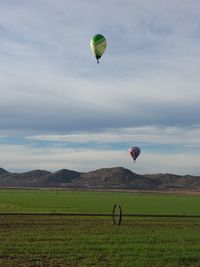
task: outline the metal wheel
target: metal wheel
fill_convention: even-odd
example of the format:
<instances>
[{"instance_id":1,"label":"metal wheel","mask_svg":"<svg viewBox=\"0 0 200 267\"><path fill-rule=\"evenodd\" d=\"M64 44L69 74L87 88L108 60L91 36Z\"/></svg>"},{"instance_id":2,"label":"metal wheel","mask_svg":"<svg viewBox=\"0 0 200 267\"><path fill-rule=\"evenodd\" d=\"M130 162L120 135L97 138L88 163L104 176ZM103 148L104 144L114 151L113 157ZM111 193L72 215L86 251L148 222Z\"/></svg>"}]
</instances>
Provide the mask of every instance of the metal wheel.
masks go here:
<instances>
[{"instance_id":1,"label":"metal wheel","mask_svg":"<svg viewBox=\"0 0 200 267\"><path fill-rule=\"evenodd\" d=\"M119 225L119 226L121 225L122 217L122 210L120 204L116 203L113 208L112 218L113 220L113 224L115 225Z\"/></svg>"}]
</instances>

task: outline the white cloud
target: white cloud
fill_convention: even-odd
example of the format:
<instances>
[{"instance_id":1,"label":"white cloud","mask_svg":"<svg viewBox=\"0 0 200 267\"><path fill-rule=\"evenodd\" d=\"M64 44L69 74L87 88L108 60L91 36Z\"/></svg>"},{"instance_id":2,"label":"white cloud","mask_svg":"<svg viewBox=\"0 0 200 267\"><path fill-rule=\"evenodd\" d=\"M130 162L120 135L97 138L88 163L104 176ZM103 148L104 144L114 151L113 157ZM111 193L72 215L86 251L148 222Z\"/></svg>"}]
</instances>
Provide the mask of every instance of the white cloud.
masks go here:
<instances>
[{"instance_id":1,"label":"white cloud","mask_svg":"<svg viewBox=\"0 0 200 267\"><path fill-rule=\"evenodd\" d=\"M131 142L145 143L166 144L170 145L172 144L176 145L181 144L185 146L200 146L200 126L186 127L169 127L145 126L147 127L126 128L114 129L110 129L104 132L82 132L67 134L55 134L28 136L24 138L31 140L45 141L56 142L69 142L82 143L93 142L100 143L104 144L129 142L131 145Z\"/></svg>"}]
</instances>

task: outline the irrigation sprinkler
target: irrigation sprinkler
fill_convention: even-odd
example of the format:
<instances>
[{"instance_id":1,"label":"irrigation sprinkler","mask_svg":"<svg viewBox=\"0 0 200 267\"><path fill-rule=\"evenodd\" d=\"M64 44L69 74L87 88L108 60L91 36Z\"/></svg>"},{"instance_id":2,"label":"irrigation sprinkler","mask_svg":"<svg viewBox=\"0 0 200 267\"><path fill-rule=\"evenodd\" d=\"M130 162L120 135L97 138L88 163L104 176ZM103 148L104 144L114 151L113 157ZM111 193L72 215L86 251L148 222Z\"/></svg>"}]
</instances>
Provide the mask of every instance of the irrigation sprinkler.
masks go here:
<instances>
[{"instance_id":1,"label":"irrigation sprinkler","mask_svg":"<svg viewBox=\"0 0 200 267\"><path fill-rule=\"evenodd\" d=\"M122 217L122 210L120 204L116 203L113 208L112 217L114 226L115 225L121 226L119 225L121 225Z\"/></svg>"},{"instance_id":2,"label":"irrigation sprinkler","mask_svg":"<svg viewBox=\"0 0 200 267\"><path fill-rule=\"evenodd\" d=\"M122 215L125 219L126 217L130 217L137 218L135 217L148 218L179 218L196 219L200 219L200 214L193 215L187 214L154 214L134 213L124 213L122 214L122 209L120 204L116 203L113 207L112 213L63 213L57 212L54 210L48 213L44 213L18 212L0 212L0 217L3 216L54 216L62 216L71 217L69 216L76 217L108 217L112 218L113 225L116 225L120 226L122 221Z\"/></svg>"}]
</instances>

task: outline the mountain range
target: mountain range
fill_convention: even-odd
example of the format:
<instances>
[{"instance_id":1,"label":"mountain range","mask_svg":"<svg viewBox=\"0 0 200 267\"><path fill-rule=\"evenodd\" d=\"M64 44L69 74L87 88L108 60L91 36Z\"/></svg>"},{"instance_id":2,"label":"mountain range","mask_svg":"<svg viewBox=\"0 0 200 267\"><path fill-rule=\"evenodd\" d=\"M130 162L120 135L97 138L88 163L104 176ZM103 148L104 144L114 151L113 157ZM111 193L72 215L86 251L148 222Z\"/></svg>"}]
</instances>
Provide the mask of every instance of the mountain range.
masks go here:
<instances>
[{"instance_id":1,"label":"mountain range","mask_svg":"<svg viewBox=\"0 0 200 267\"><path fill-rule=\"evenodd\" d=\"M0 188L28 188L58 188L81 189L110 189L143 190L158 190L181 189L186 190L190 189L200 191L200 176L184 175L178 175L166 173L167 174L147 174L143 175L137 174L128 169L121 167L114 167L112 168L103 168L88 172L80 172L64 169L55 172L51 172L44 170L34 170L22 173L12 173L0 167Z\"/></svg>"}]
</instances>

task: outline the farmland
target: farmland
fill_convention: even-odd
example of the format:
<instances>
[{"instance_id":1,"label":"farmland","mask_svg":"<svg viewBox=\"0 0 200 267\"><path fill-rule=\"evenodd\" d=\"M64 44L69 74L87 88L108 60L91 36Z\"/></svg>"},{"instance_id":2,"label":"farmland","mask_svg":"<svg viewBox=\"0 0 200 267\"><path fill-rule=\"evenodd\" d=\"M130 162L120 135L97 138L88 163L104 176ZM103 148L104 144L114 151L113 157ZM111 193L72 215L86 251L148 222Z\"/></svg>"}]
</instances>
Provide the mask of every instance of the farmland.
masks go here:
<instances>
[{"instance_id":1,"label":"farmland","mask_svg":"<svg viewBox=\"0 0 200 267\"><path fill-rule=\"evenodd\" d=\"M144 218L140 217L132 218L124 218L121 227L113 226L110 217L83 217L47 216L0 216L0 266L200 266L200 219L188 218ZM0 190L0 212L56 212L111 213L114 204L119 201L125 213L179 214L200 215L200 196L188 195L175 195L105 192L78 192L47 190Z\"/></svg>"}]
</instances>

